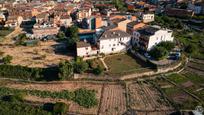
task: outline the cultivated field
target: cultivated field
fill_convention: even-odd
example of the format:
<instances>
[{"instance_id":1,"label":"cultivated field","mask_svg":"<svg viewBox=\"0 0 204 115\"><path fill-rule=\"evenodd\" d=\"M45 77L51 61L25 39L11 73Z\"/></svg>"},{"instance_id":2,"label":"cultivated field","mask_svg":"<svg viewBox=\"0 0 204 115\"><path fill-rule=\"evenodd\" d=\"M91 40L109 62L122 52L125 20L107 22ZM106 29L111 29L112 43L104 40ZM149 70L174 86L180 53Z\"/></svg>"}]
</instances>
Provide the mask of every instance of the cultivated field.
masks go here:
<instances>
[{"instance_id":1,"label":"cultivated field","mask_svg":"<svg viewBox=\"0 0 204 115\"><path fill-rule=\"evenodd\" d=\"M105 85L103 91L101 103L99 110L99 114L102 115L122 115L126 110L126 103L125 92L124 88L120 85Z\"/></svg>"},{"instance_id":2,"label":"cultivated field","mask_svg":"<svg viewBox=\"0 0 204 115\"><path fill-rule=\"evenodd\" d=\"M100 100L101 96L102 84L96 84L81 82L62 82L60 83L45 83L39 84L35 83L29 84L31 83L7 83L6 87L8 87L18 89L36 90L49 91L57 92L61 91L66 90L72 91L80 88L84 88L94 90L96 91L96 94L97 100ZM70 101L62 99L44 98L42 98L34 96L30 96L26 97L26 100L33 102L43 103L54 102L60 101L63 102L67 103L69 106L69 111L70 113L91 114L97 114L98 110L98 106L91 108L85 108L81 106L80 106L72 101Z\"/></svg>"},{"instance_id":3,"label":"cultivated field","mask_svg":"<svg viewBox=\"0 0 204 115\"><path fill-rule=\"evenodd\" d=\"M72 57L68 55L69 53L66 49L66 45L62 43L58 43L54 41L48 41L46 42L40 42L39 45L33 47L25 46L19 46L3 44L2 45L0 48L0 51L4 52L4 55L9 55L13 57L13 59L11 63L15 65L21 65L31 67L48 67L57 65L61 60L70 60Z\"/></svg>"},{"instance_id":4,"label":"cultivated field","mask_svg":"<svg viewBox=\"0 0 204 115\"><path fill-rule=\"evenodd\" d=\"M141 82L137 83L135 83L129 84L128 91L129 89L129 100L131 109L137 110L140 111L154 112L159 111L164 113L167 112L167 113L172 110L172 109L171 105L166 102L165 101L165 100L161 98L161 94L149 84Z\"/></svg>"}]
</instances>

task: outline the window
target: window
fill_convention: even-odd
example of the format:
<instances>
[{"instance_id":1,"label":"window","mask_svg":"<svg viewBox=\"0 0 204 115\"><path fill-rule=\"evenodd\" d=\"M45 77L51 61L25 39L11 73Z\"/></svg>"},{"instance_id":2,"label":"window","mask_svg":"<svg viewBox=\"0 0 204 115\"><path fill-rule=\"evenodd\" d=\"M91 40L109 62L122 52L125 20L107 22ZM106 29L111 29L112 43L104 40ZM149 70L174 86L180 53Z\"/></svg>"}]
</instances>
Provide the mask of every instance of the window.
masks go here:
<instances>
[{"instance_id":1,"label":"window","mask_svg":"<svg viewBox=\"0 0 204 115\"><path fill-rule=\"evenodd\" d=\"M88 50L88 47L84 48L87 50Z\"/></svg>"},{"instance_id":2,"label":"window","mask_svg":"<svg viewBox=\"0 0 204 115\"><path fill-rule=\"evenodd\" d=\"M111 44L109 44L109 47L111 47Z\"/></svg>"},{"instance_id":3,"label":"window","mask_svg":"<svg viewBox=\"0 0 204 115\"><path fill-rule=\"evenodd\" d=\"M121 41L121 38L118 40Z\"/></svg>"},{"instance_id":4,"label":"window","mask_svg":"<svg viewBox=\"0 0 204 115\"><path fill-rule=\"evenodd\" d=\"M115 44L112 45L115 46Z\"/></svg>"},{"instance_id":5,"label":"window","mask_svg":"<svg viewBox=\"0 0 204 115\"><path fill-rule=\"evenodd\" d=\"M116 45L119 46L119 44Z\"/></svg>"}]
</instances>

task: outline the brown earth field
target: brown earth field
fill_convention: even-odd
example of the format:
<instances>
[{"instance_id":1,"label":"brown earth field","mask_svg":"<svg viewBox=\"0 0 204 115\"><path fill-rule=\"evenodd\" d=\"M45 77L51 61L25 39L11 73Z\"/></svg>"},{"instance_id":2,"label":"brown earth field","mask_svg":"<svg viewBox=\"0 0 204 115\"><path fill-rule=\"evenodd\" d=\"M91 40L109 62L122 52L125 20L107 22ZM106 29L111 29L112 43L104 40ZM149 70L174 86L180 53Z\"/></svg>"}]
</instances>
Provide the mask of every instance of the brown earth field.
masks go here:
<instances>
[{"instance_id":1,"label":"brown earth field","mask_svg":"<svg viewBox=\"0 0 204 115\"><path fill-rule=\"evenodd\" d=\"M142 115L147 113L149 115L160 115L167 114L173 111L172 107L160 99L160 94L148 84L144 84L132 83L132 82L128 85L126 90L125 86L115 82L108 82L110 83L105 82L83 81L64 81L60 82L38 83L33 83L17 82L13 82L11 81L2 86L11 88L20 89L34 90L51 91L56 92L64 90L68 90L72 91L77 89L80 88L84 88L94 90L96 91L96 96L99 102L97 106L89 109L83 107L72 101L65 100L65 99L43 98L38 97L29 95L25 97L26 100L35 103L41 103L41 104L50 102L54 103L55 102L63 102L68 104L69 108L68 112L71 114L94 115L121 115L127 113L128 113L128 108L127 103L130 103L130 109L133 109L138 115ZM127 100L127 95L129 95L129 100Z\"/></svg>"},{"instance_id":2,"label":"brown earth field","mask_svg":"<svg viewBox=\"0 0 204 115\"><path fill-rule=\"evenodd\" d=\"M133 84L129 84L128 91L129 89L129 93L130 105L131 109L137 110L140 111L153 111L151 112L159 111L163 111L163 113L170 111L174 110L173 109L170 104L161 99L161 95L158 91L148 84L146 83L131 83Z\"/></svg>"},{"instance_id":3,"label":"brown earth field","mask_svg":"<svg viewBox=\"0 0 204 115\"><path fill-rule=\"evenodd\" d=\"M60 43L53 41L49 41L43 42L41 40L37 46L18 46L6 44L1 44L0 49L1 52L4 52L4 55L9 55L13 57L11 64L15 65L19 65L31 67L50 67L55 66L62 60L68 60L72 59L72 56L70 56L70 51L69 53L66 49L66 45L64 43Z\"/></svg>"}]
</instances>

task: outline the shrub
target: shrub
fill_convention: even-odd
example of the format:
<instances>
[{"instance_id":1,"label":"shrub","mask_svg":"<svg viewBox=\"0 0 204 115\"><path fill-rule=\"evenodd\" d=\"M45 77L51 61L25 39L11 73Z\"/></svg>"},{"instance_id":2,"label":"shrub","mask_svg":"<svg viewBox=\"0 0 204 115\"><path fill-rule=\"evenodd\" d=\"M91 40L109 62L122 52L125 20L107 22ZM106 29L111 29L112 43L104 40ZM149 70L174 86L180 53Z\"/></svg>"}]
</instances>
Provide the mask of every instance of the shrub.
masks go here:
<instances>
[{"instance_id":1,"label":"shrub","mask_svg":"<svg viewBox=\"0 0 204 115\"><path fill-rule=\"evenodd\" d=\"M61 102L57 102L57 104L56 102L53 108L53 113L56 114L62 115L65 114L68 108L68 107L65 103Z\"/></svg>"},{"instance_id":2,"label":"shrub","mask_svg":"<svg viewBox=\"0 0 204 115\"><path fill-rule=\"evenodd\" d=\"M76 102L81 106L88 108L92 107L98 104L95 93L93 90L89 90L82 88L74 91L75 95L74 100Z\"/></svg>"},{"instance_id":3,"label":"shrub","mask_svg":"<svg viewBox=\"0 0 204 115\"><path fill-rule=\"evenodd\" d=\"M87 62L82 60L82 58L81 57L77 57L75 60L74 65L74 71L78 73L82 73L87 70L89 66Z\"/></svg>"},{"instance_id":4,"label":"shrub","mask_svg":"<svg viewBox=\"0 0 204 115\"><path fill-rule=\"evenodd\" d=\"M99 66L97 66L97 67L93 69L93 73L96 75L99 75L103 73L103 69Z\"/></svg>"},{"instance_id":5,"label":"shrub","mask_svg":"<svg viewBox=\"0 0 204 115\"><path fill-rule=\"evenodd\" d=\"M71 63L67 61L63 62L62 61L59 65L59 78L60 80L64 80L68 78L69 79L72 77L73 73L73 67Z\"/></svg>"},{"instance_id":6,"label":"shrub","mask_svg":"<svg viewBox=\"0 0 204 115\"><path fill-rule=\"evenodd\" d=\"M41 75L42 69L38 68L30 68L18 65L0 65L0 77L6 77L11 78L24 79L28 80L29 79L34 80L40 77L41 77L42 73Z\"/></svg>"},{"instance_id":7,"label":"shrub","mask_svg":"<svg viewBox=\"0 0 204 115\"><path fill-rule=\"evenodd\" d=\"M185 52L190 53L192 53L196 51L197 49L197 48L194 44L190 44L185 47Z\"/></svg>"},{"instance_id":8,"label":"shrub","mask_svg":"<svg viewBox=\"0 0 204 115\"><path fill-rule=\"evenodd\" d=\"M13 95L7 95L2 98L2 100L12 102L16 102L23 101L26 94L22 92L18 92L20 93L17 93Z\"/></svg>"},{"instance_id":9,"label":"shrub","mask_svg":"<svg viewBox=\"0 0 204 115\"><path fill-rule=\"evenodd\" d=\"M156 46L161 47L162 47L166 49L167 51L171 51L175 46L174 42L166 41L165 42L161 42Z\"/></svg>"},{"instance_id":10,"label":"shrub","mask_svg":"<svg viewBox=\"0 0 204 115\"><path fill-rule=\"evenodd\" d=\"M154 58L157 60L159 60L165 58L168 54L168 52L165 48L156 46L151 50L150 50L149 54Z\"/></svg>"},{"instance_id":11,"label":"shrub","mask_svg":"<svg viewBox=\"0 0 204 115\"><path fill-rule=\"evenodd\" d=\"M10 64L12 59L13 59L13 57L9 55L8 55L4 57L3 56L2 60L4 63L5 64Z\"/></svg>"},{"instance_id":12,"label":"shrub","mask_svg":"<svg viewBox=\"0 0 204 115\"><path fill-rule=\"evenodd\" d=\"M89 68L93 68L93 60L88 60L86 61L89 66Z\"/></svg>"}]
</instances>

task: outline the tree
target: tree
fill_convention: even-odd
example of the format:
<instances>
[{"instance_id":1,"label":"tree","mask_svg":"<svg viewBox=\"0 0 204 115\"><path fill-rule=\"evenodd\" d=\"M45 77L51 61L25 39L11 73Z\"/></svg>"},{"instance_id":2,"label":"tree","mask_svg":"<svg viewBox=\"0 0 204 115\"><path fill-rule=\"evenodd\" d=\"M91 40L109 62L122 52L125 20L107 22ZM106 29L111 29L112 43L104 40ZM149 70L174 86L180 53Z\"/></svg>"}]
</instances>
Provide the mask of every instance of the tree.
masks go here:
<instances>
[{"instance_id":1,"label":"tree","mask_svg":"<svg viewBox=\"0 0 204 115\"><path fill-rule=\"evenodd\" d=\"M78 41L79 41L78 31L78 27L73 25L74 26L68 27L68 28L65 34L68 38L69 36L68 42L68 46L72 46Z\"/></svg>"},{"instance_id":2,"label":"tree","mask_svg":"<svg viewBox=\"0 0 204 115\"><path fill-rule=\"evenodd\" d=\"M68 78L70 79L72 77L73 73L73 66L70 62L66 61L62 62L59 64L59 76L60 80L64 80Z\"/></svg>"},{"instance_id":3,"label":"tree","mask_svg":"<svg viewBox=\"0 0 204 115\"><path fill-rule=\"evenodd\" d=\"M60 31L59 33L58 31L57 38L61 40L62 40L66 37L65 36L64 32Z\"/></svg>"},{"instance_id":4,"label":"tree","mask_svg":"<svg viewBox=\"0 0 204 115\"><path fill-rule=\"evenodd\" d=\"M80 73L82 73L88 69L88 64L86 62L82 61L80 62L76 62L74 68L75 72Z\"/></svg>"},{"instance_id":5,"label":"tree","mask_svg":"<svg viewBox=\"0 0 204 115\"><path fill-rule=\"evenodd\" d=\"M4 63L5 64L10 64L12 59L13 59L13 57L9 55L8 55L4 57L3 56L2 60Z\"/></svg>"},{"instance_id":6,"label":"tree","mask_svg":"<svg viewBox=\"0 0 204 115\"><path fill-rule=\"evenodd\" d=\"M118 10L124 10L125 9L124 6L125 5L123 1L121 0L113 0L112 2Z\"/></svg>"},{"instance_id":7,"label":"tree","mask_svg":"<svg viewBox=\"0 0 204 115\"><path fill-rule=\"evenodd\" d=\"M87 62L83 61L82 58L78 57L75 59L74 67L74 71L78 73L82 73L87 70L89 66Z\"/></svg>"},{"instance_id":8,"label":"tree","mask_svg":"<svg viewBox=\"0 0 204 115\"><path fill-rule=\"evenodd\" d=\"M89 25L87 21L87 18L83 18L81 24L81 28L86 29L90 28L89 27Z\"/></svg>"},{"instance_id":9,"label":"tree","mask_svg":"<svg viewBox=\"0 0 204 115\"><path fill-rule=\"evenodd\" d=\"M150 55L151 56L157 60L158 60L162 59L168 55L168 51L163 47L161 47L155 46L152 50L151 49L149 53Z\"/></svg>"},{"instance_id":10,"label":"tree","mask_svg":"<svg viewBox=\"0 0 204 115\"><path fill-rule=\"evenodd\" d=\"M93 69L93 72L95 75L99 75L103 73L103 68L102 68L99 66L97 66L97 67Z\"/></svg>"},{"instance_id":11,"label":"tree","mask_svg":"<svg viewBox=\"0 0 204 115\"><path fill-rule=\"evenodd\" d=\"M185 47L185 52L190 53L192 53L196 51L197 49L197 48L194 44L190 44Z\"/></svg>"},{"instance_id":12,"label":"tree","mask_svg":"<svg viewBox=\"0 0 204 115\"><path fill-rule=\"evenodd\" d=\"M161 42L156 46L161 47L162 47L166 49L167 51L171 51L175 46L175 43L174 42L166 41L165 42Z\"/></svg>"},{"instance_id":13,"label":"tree","mask_svg":"<svg viewBox=\"0 0 204 115\"><path fill-rule=\"evenodd\" d=\"M56 102L53 108L53 113L58 115L62 115L65 114L68 108L68 107L65 103L61 102L57 102L57 104Z\"/></svg>"}]
</instances>

